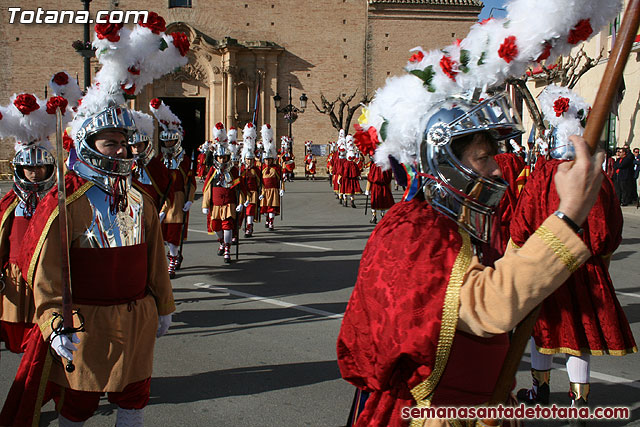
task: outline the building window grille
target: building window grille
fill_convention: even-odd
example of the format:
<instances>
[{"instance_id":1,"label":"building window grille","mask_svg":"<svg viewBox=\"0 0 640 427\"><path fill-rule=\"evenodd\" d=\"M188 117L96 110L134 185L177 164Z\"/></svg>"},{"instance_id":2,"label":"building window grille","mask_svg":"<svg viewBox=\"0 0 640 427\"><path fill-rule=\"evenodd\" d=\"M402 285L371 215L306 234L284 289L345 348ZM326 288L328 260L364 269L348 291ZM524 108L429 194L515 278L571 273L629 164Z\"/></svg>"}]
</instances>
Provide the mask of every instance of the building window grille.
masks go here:
<instances>
[{"instance_id":1,"label":"building window grille","mask_svg":"<svg viewBox=\"0 0 640 427\"><path fill-rule=\"evenodd\" d=\"M169 0L169 8L176 8L180 7L187 8L191 8L192 6L192 0Z\"/></svg>"}]
</instances>

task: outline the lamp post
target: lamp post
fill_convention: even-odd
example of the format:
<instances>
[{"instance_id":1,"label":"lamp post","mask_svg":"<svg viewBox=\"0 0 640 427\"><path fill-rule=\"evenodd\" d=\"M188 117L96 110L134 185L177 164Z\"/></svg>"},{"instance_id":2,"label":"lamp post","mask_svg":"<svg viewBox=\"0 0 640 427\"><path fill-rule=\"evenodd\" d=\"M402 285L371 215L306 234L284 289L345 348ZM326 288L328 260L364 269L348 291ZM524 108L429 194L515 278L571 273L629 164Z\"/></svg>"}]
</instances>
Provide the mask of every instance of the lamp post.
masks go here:
<instances>
[{"instance_id":1,"label":"lamp post","mask_svg":"<svg viewBox=\"0 0 640 427\"><path fill-rule=\"evenodd\" d=\"M84 56L83 54L84 58L84 84L85 90L91 83L90 60L90 56ZM85 46L87 46L90 40L90 26L88 22L84 24L84 38ZM81 0L84 6L84 11L89 12L89 5L92 0Z\"/></svg>"},{"instance_id":2,"label":"lamp post","mask_svg":"<svg viewBox=\"0 0 640 427\"><path fill-rule=\"evenodd\" d=\"M298 108L292 104L292 89L291 84L288 85L289 95L289 101L288 105L281 107L281 103L282 99L278 92L273 98L274 103L277 113L284 113L284 117L288 124L288 135L291 140L291 148L293 151L292 128L292 123L296 121L299 114L304 113L307 106L308 98L304 92L300 97L300 108Z\"/></svg>"}]
</instances>

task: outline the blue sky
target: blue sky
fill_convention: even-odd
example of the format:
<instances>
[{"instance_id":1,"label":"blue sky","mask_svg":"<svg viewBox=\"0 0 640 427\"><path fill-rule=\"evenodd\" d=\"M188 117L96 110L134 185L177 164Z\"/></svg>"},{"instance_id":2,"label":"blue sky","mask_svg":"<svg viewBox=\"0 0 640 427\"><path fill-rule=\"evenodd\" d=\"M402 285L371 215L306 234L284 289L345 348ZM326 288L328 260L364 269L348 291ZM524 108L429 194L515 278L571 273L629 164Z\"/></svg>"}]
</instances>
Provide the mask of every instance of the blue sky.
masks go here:
<instances>
[{"instance_id":1,"label":"blue sky","mask_svg":"<svg viewBox=\"0 0 640 427\"><path fill-rule=\"evenodd\" d=\"M483 0L484 6L478 18L481 20L488 18L490 15L492 8L500 9L504 8L505 0ZM493 17L501 18L505 16L507 11L503 10L493 10Z\"/></svg>"}]
</instances>

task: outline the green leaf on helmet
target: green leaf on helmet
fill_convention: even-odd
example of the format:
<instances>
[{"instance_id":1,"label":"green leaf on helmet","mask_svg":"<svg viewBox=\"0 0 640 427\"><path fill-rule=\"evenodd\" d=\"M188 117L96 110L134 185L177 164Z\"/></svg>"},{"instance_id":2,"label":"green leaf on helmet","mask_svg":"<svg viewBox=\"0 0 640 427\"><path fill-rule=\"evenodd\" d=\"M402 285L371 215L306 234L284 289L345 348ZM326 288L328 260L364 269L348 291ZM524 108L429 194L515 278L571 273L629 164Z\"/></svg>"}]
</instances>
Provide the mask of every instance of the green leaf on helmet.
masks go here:
<instances>
[{"instance_id":1,"label":"green leaf on helmet","mask_svg":"<svg viewBox=\"0 0 640 427\"><path fill-rule=\"evenodd\" d=\"M486 51L483 51L477 63L477 65L483 65L485 62L486 55Z\"/></svg>"},{"instance_id":2,"label":"green leaf on helmet","mask_svg":"<svg viewBox=\"0 0 640 427\"><path fill-rule=\"evenodd\" d=\"M162 37L159 48L160 51L164 51L167 47L168 49L168 44L167 44L165 39L163 38Z\"/></svg>"},{"instance_id":3,"label":"green leaf on helmet","mask_svg":"<svg viewBox=\"0 0 640 427\"><path fill-rule=\"evenodd\" d=\"M431 84L433 77L435 73L433 70L433 66L430 65L423 70L411 70L410 73L416 76L422 80L424 85L429 92L435 92L435 88Z\"/></svg>"},{"instance_id":4,"label":"green leaf on helmet","mask_svg":"<svg viewBox=\"0 0 640 427\"><path fill-rule=\"evenodd\" d=\"M383 141L386 141L387 133L388 121L385 119L380 128L380 136L381 136Z\"/></svg>"}]
</instances>

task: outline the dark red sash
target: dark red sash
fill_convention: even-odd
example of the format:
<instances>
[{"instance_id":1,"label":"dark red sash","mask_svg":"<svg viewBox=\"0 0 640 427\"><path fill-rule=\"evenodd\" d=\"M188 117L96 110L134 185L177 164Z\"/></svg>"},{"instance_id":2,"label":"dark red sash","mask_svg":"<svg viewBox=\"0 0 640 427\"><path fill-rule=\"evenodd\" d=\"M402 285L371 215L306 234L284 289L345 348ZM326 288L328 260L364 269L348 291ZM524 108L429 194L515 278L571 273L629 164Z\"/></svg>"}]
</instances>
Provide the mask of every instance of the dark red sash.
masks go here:
<instances>
[{"instance_id":1,"label":"dark red sash","mask_svg":"<svg viewBox=\"0 0 640 427\"><path fill-rule=\"evenodd\" d=\"M70 253L72 297L74 303L81 304L103 306L118 305L141 299L147 294L146 284L147 280L147 247L146 242L138 245L113 248L71 248Z\"/></svg>"},{"instance_id":2,"label":"dark red sash","mask_svg":"<svg viewBox=\"0 0 640 427\"><path fill-rule=\"evenodd\" d=\"M272 177L268 178L263 178L264 188L279 188L279 179L277 178Z\"/></svg>"},{"instance_id":3,"label":"dark red sash","mask_svg":"<svg viewBox=\"0 0 640 427\"><path fill-rule=\"evenodd\" d=\"M214 206L222 206L233 203L236 203L235 196L236 190L233 188L215 187L210 188L212 192L211 194L212 202Z\"/></svg>"}]
</instances>

